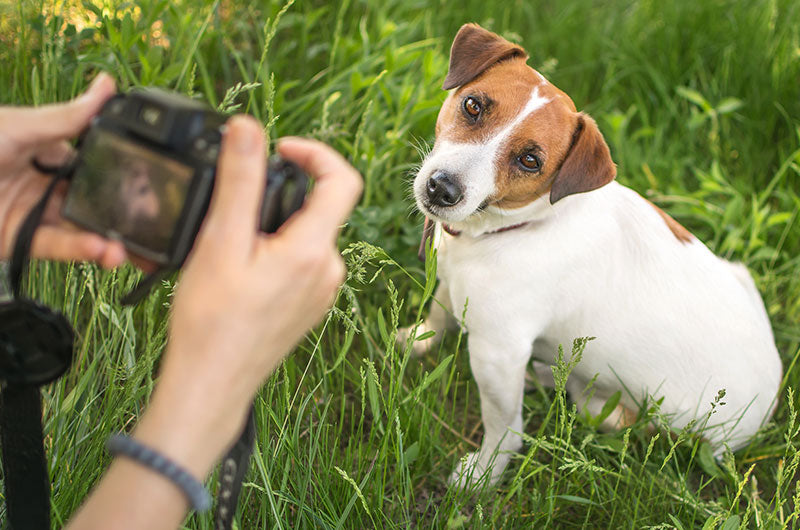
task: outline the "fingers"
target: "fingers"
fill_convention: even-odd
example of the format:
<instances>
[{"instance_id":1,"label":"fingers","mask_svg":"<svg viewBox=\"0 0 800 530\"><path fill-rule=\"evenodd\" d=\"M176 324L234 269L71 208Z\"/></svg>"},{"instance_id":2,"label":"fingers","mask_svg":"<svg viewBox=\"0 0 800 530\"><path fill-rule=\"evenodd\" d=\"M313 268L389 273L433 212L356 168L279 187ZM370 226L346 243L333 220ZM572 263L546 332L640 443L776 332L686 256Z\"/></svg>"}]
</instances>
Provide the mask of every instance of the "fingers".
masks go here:
<instances>
[{"instance_id":1,"label":"fingers","mask_svg":"<svg viewBox=\"0 0 800 530\"><path fill-rule=\"evenodd\" d=\"M99 235L64 227L49 226L40 226L36 231L32 242L31 251L32 256L42 259L50 259L62 261L93 261L108 267L119 265L124 261L124 250L121 261L118 254L108 253L110 244Z\"/></svg>"},{"instance_id":2,"label":"fingers","mask_svg":"<svg viewBox=\"0 0 800 530\"><path fill-rule=\"evenodd\" d=\"M226 132L223 139L216 180L209 212L200 235L201 240L210 239L230 245L229 250L250 252L255 240L259 211L263 198L266 179L266 157L264 147L264 137L260 124L250 116L234 116L228 123Z\"/></svg>"},{"instance_id":3,"label":"fingers","mask_svg":"<svg viewBox=\"0 0 800 530\"><path fill-rule=\"evenodd\" d=\"M315 185L300 214L290 219L284 228L285 232L299 232L302 237L327 237L335 240L340 226L347 218L359 199L363 186L360 174L337 152L321 142L298 138L285 138L277 145L280 155L295 162L315 180Z\"/></svg>"},{"instance_id":4,"label":"fingers","mask_svg":"<svg viewBox=\"0 0 800 530\"><path fill-rule=\"evenodd\" d=\"M106 239L99 235L82 230L70 225L43 225L36 230L31 247L31 255L36 258L63 261L92 261L106 269L114 268L122 265L129 259L136 266L145 272L152 272L157 268L153 263L135 256L129 256L121 242Z\"/></svg>"},{"instance_id":5,"label":"fingers","mask_svg":"<svg viewBox=\"0 0 800 530\"><path fill-rule=\"evenodd\" d=\"M44 144L36 149L33 155L33 159L41 165L46 167L59 168L68 162L74 156L74 150L67 140L59 140Z\"/></svg>"},{"instance_id":6,"label":"fingers","mask_svg":"<svg viewBox=\"0 0 800 530\"><path fill-rule=\"evenodd\" d=\"M146 272L151 272L154 268L151 263L142 263L141 260L137 260L128 255L122 243L118 241L113 241L103 240L106 244L104 252L97 262L104 268L109 269L120 266L128 259L138 267Z\"/></svg>"},{"instance_id":7,"label":"fingers","mask_svg":"<svg viewBox=\"0 0 800 530\"><path fill-rule=\"evenodd\" d=\"M14 127L9 127L9 135L20 144L27 145L70 138L74 137L87 127L92 117L99 113L102 106L116 91L115 84L111 77L104 73L100 73L94 80L87 91L77 98L67 103L47 105L36 108L9 108L4 112L9 122Z\"/></svg>"}]
</instances>

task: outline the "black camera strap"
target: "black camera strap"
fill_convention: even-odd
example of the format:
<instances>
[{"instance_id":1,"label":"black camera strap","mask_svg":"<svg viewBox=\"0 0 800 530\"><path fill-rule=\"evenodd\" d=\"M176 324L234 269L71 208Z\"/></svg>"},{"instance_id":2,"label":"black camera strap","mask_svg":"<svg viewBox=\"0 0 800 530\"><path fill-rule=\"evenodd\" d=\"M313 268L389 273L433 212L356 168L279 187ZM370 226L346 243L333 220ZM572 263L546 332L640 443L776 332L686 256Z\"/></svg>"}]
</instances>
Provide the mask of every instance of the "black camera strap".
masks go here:
<instances>
[{"instance_id":1,"label":"black camera strap","mask_svg":"<svg viewBox=\"0 0 800 530\"><path fill-rule=\"evenodd\" d=\"M29 255L34 232L57 185L69 173L67 166L57 172L44 194L25 219L18 232L9 269L9 279L14 299L0 305L0 442L2 446L3 466L8 526L14 530L38 530L50 528L50 497L49 476L44 453L41 417L41 400L39 387L60 377L71 364L74 332L64 316L21 296L21 281Z\"/></svg>"},{"instance_id":2,"label":"black camera strap","mask_svg":"<svg viewBox=\"0 0 800 530\"><path fill-rule=\"evenodd\" d=\"M223 458L220 472L219 487L217 494L217 504L215 522L215 530L228 530L232 528L232 522L235 514L244 477L249 466L249 461L254 448L255 432L255 417L254 408L251 404L247 422L242 433L233 446Z\"/></svg>"},{"instance_id":3,"label":"black camera strap","mask_svg":"<svg viewBox=\"0 0 800 530\"><path fill-rule=\"evenodd\" d=\"M123 305L135 305L145 298L152 289L160 282L176 271L174 268L160 268L148 275L136 284L130 292L121 297L120 302Z\"/></svg>"}]
</instances>

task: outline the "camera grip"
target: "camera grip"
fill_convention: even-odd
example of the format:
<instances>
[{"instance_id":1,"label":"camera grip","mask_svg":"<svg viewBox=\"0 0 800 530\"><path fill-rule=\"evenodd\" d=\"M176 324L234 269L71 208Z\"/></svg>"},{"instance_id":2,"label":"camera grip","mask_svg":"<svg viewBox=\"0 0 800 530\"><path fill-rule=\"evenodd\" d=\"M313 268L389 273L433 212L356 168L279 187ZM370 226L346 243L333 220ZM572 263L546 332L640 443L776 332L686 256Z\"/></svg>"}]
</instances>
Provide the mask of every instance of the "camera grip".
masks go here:
<instances>
[{"instance_id":1,"label":"camera grip","mask_svg":"<svg viewBox=\"0 0 800 530\"><path fill-rule=\"evenodd\" d=\"M294 162L273 155L269 160L267 172L267 182L261 209L259 223L260 230L267 233L274 233L296 211L302 207L305 197L308 184L308 177Z\"/></svg>"}]
</instances>

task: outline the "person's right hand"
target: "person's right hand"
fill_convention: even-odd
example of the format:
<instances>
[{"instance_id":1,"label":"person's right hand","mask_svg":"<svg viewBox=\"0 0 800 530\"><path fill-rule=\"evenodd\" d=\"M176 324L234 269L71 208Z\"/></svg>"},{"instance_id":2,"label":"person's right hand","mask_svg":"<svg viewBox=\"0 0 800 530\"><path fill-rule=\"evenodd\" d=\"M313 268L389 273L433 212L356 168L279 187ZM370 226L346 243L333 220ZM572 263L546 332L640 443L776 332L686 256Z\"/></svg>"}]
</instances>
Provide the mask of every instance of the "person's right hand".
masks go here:
<instances>
[{"instance_id":1,"label":"person's right hand","mask_svg":"<svg viewBox=\"0 0 800 530\"><path fill-rule=\"evenodd\" d=\"M238 434L255 392L301 337L326 314L344 277L345 267L336 247L337 233L361 194L362 182L359 173L330 147L315 141L292 138L281 141L277 150L284 157L294 161L317 181L305 204L274 234L263 234L256 227L264 189L266 164L261 126L251 118L238 116L230 120L223 141L211 206L179 283L171 317L169 342L151 407L136 432L137 437L171 455L202 476ZM197 468L192 460L206 462Z\"/></svg>"}]
</instances>

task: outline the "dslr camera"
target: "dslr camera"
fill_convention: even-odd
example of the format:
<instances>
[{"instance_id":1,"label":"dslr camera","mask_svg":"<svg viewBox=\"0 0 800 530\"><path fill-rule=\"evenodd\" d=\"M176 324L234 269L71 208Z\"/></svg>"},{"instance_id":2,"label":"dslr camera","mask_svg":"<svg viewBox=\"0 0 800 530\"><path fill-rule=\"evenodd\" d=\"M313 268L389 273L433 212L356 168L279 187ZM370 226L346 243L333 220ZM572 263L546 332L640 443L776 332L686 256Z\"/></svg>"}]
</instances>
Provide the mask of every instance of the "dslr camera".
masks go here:
<instances>
[{"instance_id":1,"label":"dslr camera","mask_svg":"<svg viewBox=\"0 0 800 530\"><path fill-rule=\"evenodd\" d=\"M133 253L157 264L163 269L180 267L191 249L209 205L221 143L225 117L202 104L184 96L148 87L117 95L108 101L80 139L77 157L71 168L71 181L62 209L63 217L86 229L120 241ZM264 232L274 232L304 202L308 178L294 163L274 157L269 160L266 186L258 226Z\"/></svg>"}]
</instances>

